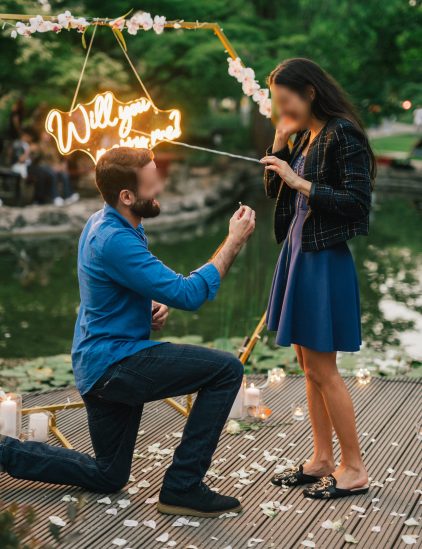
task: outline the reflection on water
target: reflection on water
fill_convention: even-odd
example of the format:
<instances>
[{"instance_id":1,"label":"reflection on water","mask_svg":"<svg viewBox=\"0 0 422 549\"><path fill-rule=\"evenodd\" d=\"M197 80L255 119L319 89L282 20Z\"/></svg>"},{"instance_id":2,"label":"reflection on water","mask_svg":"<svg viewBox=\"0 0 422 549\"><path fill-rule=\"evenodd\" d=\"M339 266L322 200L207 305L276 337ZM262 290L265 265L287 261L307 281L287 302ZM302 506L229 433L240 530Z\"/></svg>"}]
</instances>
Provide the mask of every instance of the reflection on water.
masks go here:
<instances>
[{"instance_id":1,"label":"reflection on water","mask_svg":"<svg viewBox=\"0 0 422 549\"><path fill-rule=\"evenodd\" d=\"M49 239L0 241L0 357L31 357L69 352L78 302L76 267L77 237ZM370 238L358 237L349 243L356 262L360 282L364 341L370 346L382 350L385 344L404 344L407 351L415 358L422 359L422 343L417 331L422 319L421 278L422 265L420 235L420 214L409 199L387 198L377 202L373 212ZM197 313L172 311L166 328L161 336L196 334L202 335L206 341L234 335L243 336L251 332L265 309L273 271L279 251L272 235L272 202L254 194L243 201L257 209L257 230L224 281L216 301L208 303ZM226 235L228 218L232 215L228 213L215 222L204 227L201 235L189 240L169 243L150 242L152 251L177 271L187 274L208 258Z\"/></svg>"}]
</instances>

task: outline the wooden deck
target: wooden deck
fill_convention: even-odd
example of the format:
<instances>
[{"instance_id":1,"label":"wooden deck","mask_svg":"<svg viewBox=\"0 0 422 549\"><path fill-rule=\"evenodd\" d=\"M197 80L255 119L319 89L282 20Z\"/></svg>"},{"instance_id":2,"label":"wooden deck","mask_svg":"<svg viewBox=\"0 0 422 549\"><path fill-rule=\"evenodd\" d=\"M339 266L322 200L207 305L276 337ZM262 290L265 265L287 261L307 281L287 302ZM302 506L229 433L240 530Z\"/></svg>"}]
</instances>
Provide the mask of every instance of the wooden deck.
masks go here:
<instances>
[{"instance_id":1,"label":"wooden deck","mask_svg":"<svg viewBox=\"0 0 422 549\"><path fill-rule=\"evenodd\" d=\"M179 440L172 433L182 431L185 419L162 402L153 403L146 406L136 449L146 457L134 459L132 472L135 478L120 494L111 495L112 505L98 504L99 495L85 493L88 500L73 530L81 532L76 538L60 547L99 548L117 547L111 543L116 538L127 539L126 548L145 549L173 546L155 539L167 532L178 548L217 549L238 549L250 547L283 549L304 547L302 541L314 542L317 548L339 548L352 546L343 540L346 532L358 540L358 547L386 548L405 547L401 535L416 535L414 547L422 547L422 485L421 480L422 442L416 438L415 425L421 418L422 383L416 380L374 379L365 387L358 386L353 378L347 379L356 407L359 432L372 484L369 495L333 502L317 502L304 499L299 488L282 492L268 483L276 462L267 460L265 455L276 456L281 465L285 458L300 462L311 455L310 429L308 422L291 422L291 403L298 401L305 402L304 383L301 377L288 377L278 389L265 389L265 401L274 410L267 426L244 439L244 433L236 436L223 434L215 457L219 478L211 477L208 481L223 492L240 497L246 511L238 518L197 519L200 526L173 526L176 518L159 515L154 504L145 504L146 500L158 494L164 468L172 458L167 454L159 458L148 450L148 445L161 443L160 448L174 448ZM16 480L2 474L0 482L0 509L12 502L32 505L37 512L36 535L45 544L52 541L49 531L49 515L57 515L66 520L66 503L61 500L67 493L79 498L84 492L74 488L45 485ZM84 410L63 411L59 415L59 426L77 450L91 452ZM79 398L74 389L25 396L24 406L51 404ZM259 504L276 500L285 507L273 518L266 517ZM250 484L237 489L238 479L229 475L242 468L250 472ZM343 519L345 531L336 531L320 526L324 521ZM151 485L131 495L127 489L146 479ZM140 522L136 527L123 526L126 518ZM128 498L131 505L121 509L116 502ZM409 518L417 519L419 526L404 525ZM153 530L142 523L148 520L157 521ZM117 515L105 514L110 507L117 507ZM259 463L266 471L250 468L253 463ZM372 527L381 527L379 532L372 531ZM264 540L255 544L251 538ZM352 505L366 510L353 510Z\"/></svg>"}]
</instances>

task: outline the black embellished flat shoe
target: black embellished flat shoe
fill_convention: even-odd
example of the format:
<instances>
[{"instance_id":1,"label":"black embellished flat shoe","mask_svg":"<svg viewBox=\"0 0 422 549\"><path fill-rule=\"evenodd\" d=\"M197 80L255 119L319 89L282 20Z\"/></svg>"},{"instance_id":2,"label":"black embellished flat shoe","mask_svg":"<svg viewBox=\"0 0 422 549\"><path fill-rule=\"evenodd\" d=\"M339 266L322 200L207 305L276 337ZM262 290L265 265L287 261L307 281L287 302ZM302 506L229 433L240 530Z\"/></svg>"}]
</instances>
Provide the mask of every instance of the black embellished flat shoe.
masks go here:
<instances>
[{"instance_id":1,"label":"black embellished flat shoe","mask_svg":"<svg viewBox=\"0 0 422 549\"><path fill-rule=\"evenodd\" d=\"M287 486L292 487L315 483L319 481L320 477L309 475L303 472L303 466L302 464L298 466L293 466L286 469L281 473L274 475L271 480L271 483L277 486Z\"/></svg>"},{"instance_id":2,"label":"black embellished flat shoe","mask_svg":"<svg viewBox=\"0 0 422 549\"><path fill-rule=\"evenodd\" d=\"M329 475L320 479L320 480L311 486L303 490L303 496L315 499L336 499L346 497L359 495L368 493L370 487L366 486L354 489L342 489L337 487L337 481L333 475Z\"/></svg>"}]
</instances>

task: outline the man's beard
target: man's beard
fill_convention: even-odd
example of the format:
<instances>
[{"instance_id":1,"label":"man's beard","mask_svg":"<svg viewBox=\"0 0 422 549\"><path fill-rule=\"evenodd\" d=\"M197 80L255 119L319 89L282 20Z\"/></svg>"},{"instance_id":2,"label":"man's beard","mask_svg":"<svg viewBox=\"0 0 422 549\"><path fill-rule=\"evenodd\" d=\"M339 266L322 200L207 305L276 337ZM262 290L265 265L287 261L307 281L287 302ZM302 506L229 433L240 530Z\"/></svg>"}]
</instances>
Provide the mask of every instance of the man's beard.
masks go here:
<instances>
[{"instance_id":1,"label":"man's beard","mask_svg":"<svg viewBox=\"0 0 422 549\"><path fill-rule=\"evenodd\" d=\"M137 216L141 218L152 218L158 216L160 213L160 204L157 200L153 199L149 200L137 199L135 203L130 207L131 211Z\"/></svg>"}]
</instances>

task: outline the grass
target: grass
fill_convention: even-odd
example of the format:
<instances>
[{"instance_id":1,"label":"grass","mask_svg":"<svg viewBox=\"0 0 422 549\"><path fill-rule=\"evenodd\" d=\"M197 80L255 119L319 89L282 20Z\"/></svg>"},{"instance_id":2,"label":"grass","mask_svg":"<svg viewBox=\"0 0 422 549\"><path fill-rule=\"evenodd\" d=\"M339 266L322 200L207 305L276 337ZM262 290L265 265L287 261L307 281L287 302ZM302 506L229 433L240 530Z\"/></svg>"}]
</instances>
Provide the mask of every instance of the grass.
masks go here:
<instances>
[{"instance_id":1,"label":"grass","mask_svg":"<svg viewBox=\"0 0 422 549\"><path fill-rule=\"evenodd\" d=\"M374 149L375 154L385 154L391 152L404 152L410 154L413 148L416 143L419 136L416 134L403 134L401 135L395 135L375 138L371 139L371 143Z\"/></svg>"}]
</instances>

